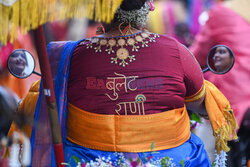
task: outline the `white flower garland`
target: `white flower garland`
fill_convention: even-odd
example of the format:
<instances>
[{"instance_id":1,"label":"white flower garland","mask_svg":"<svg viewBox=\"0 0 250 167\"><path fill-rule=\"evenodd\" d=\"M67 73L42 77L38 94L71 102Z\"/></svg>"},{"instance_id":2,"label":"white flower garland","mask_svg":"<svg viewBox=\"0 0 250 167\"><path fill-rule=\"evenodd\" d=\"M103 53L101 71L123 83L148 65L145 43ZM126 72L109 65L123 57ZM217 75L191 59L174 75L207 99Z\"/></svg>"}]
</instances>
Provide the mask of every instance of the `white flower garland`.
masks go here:
<instances>
[{"instance_id":1,"label":"white flower garland","mask_svg":"<svg viewBox=\"0 0 250 167\"><path fill-rule=\"evenodd\" d=\"M140 9L136 10L127 11L123 10L120 8L117 9L116 14L117 19L121 22L130 23L133 25L131 26L142 26L146 25L147 22L149 17L148 18L149 8L150 8L147 2L145 2L145 3Z\"/></svg>"},{"instance_id":2,"label":"white flower garland","mask_svg":"<svg viewBox=\"0 0 250 167\"><path fill-rule=\"evenodd\" d=\"M83 158L80 162L77 162L77 166L75 167L80 167L83 165L86 167L118 167L116 166L123 167L130 167L134 166L135 164L132 164L132 159L130 160L125 158L124 154L122 153L114 152L116 153L112 153L118 158L113 162L112 163L111 157L102 157L100 156L94 160L90 160L90 162L86 162ZM177 165L173 162L173 158L165 157L161 158L158 158L155 160L152 159L148 160L144 165L141 161L137 163L136 166L139 167L155 167L162 166L173 167L177 167ZM70 166L70 164L68 163L62 163L62 165ZM163 162L164 160L164 164Z\"/></svg>"},{"instance_id":3,"label":"white flower garland","mask_svg":"<svg viewBox=\"0 0 250 167\"><path fill-rule=\"evenodd\" d=\"M227 156L226 152L222 151L220 152L222 153L218 154L216 152L215 156L216 156L214 164L214 167L226 167L226 160L227 160L226 156Z\"/></svg>"}]
</instances>

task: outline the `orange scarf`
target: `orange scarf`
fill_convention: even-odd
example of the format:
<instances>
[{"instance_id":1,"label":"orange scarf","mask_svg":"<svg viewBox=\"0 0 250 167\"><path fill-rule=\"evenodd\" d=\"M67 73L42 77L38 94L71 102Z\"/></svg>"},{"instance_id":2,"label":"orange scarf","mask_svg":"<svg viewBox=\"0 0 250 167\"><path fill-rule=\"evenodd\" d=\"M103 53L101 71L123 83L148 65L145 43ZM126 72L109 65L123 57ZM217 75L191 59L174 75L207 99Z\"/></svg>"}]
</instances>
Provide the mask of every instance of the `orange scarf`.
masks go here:
<instances>
[{"instance_id":1,"label":"orange scarf","mask_svg":"<svg viewBox=\"0 0 250 167\"><path fill-rule=\"evenodd\" d=\"M213 133L216 139L216 146L218 154L222 150L226 152L230 150L230 149L227 145L227 141L234 139L237 139L236 130L238 127L237 122L233 113L233 111L228 100L227 99L211 82L205 80L206 94L205 100L205 104L209 119L210 120L213 131Z\"/></svg>"},{"instance_id":2,"label":"orange scarf","mask_svg":"<svg viewBox=\"0 0 250 167\"><path fill-rule=\"evenodd\" d=\"M145 152L152 151L152 144L154 151L164 150L179 146L186 142L190 137L191 134L190 129L190 121L185 107L179 108L156 114L140 115L111 115L97 114L85 111L69 103L68 106L67 139L72 142L85 147L104 151L125 152Z\"/></svg>"}]
</instances>

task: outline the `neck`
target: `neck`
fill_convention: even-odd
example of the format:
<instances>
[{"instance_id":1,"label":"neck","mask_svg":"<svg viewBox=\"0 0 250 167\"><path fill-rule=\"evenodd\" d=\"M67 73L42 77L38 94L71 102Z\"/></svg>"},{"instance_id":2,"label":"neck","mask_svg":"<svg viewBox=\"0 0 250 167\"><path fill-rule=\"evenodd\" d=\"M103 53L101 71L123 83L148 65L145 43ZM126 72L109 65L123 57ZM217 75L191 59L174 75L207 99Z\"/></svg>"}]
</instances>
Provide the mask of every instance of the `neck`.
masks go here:
<instances>
[{"instance_id":1,"label":"neck","mask_svg":"<svg viewBox=\"0 0 250 167\"><path fill-rule=\"evenodd\" d=\"M105 33L100 36L107 37L121 36L130 35L141 31L141 29L139 28L135 28L128 25L130 24L122 23L114 23L107 25L103 25L105 30Z\"/></svg>"}]
</instances>

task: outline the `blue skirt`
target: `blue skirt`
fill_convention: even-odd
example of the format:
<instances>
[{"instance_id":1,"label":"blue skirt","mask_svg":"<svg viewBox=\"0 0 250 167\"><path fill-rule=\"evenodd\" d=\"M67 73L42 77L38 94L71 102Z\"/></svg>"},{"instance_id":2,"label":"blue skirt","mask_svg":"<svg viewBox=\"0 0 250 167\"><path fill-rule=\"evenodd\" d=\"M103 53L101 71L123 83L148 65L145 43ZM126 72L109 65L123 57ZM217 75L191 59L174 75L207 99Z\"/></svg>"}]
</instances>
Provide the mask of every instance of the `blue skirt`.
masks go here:
<instances>
[{"instance_id":1,"label":"blue skirt","mask_svg":"<svg viewBox=\"0 0 250 167\"><path fill-rule=\"evenodd\" d=\"M203 142L195 135L191 132L191 137L183 144L177 147L169 149L159 151L145 152L137 153L115 152L111 152L96 150L91 149L77 145L67 140L64 146L65 156L66 162L72 166L77 166L77 164L81 166L87 166L91 167L102 166L118 167L119 166L134 167L141 166L145 167L150 166L167 166L171 167L177 166L184 167L212 167L207 154L204 148Z\"/></svg>"}]
</instances>

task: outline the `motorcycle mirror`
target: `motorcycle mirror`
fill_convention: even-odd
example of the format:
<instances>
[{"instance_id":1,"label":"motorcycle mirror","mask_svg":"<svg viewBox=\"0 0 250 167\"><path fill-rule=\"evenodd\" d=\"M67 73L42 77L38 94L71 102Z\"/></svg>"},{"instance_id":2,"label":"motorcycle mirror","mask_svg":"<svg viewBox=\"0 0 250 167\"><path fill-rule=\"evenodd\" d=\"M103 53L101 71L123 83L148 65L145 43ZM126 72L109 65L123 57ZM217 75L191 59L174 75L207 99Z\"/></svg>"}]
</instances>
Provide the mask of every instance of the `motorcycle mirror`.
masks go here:
<instances>
[{"instance_id":1,"label":"motorcycle mirror","mask_svg":"<svg viewBox=\"0 0 250 167\"><path fill-rule=\"evenodd\" d=\"M31 53L26 50L22 49L16 49L10 54L8 58L8 62L7 64L9 72L16 77L19 78L23 79L28 77L33 73L40 75L40 74L34 71L35 67L35 62L33 57Z\"/></svg>"},{"instance_id":2,"label":"motorcycle mirror","mask_svg":"<svg viewBox=\"0 0 250 167\"><path fill-rule=\"evenodd\" d=\"M235 60L234 54L230 48L228 46L224 45L217 45L210 49L209 53L207 57L207 68L202 71L205 72L210 71L216 74L224 74L230 71L234 64Z\"/></svg>"}]
</instances>

